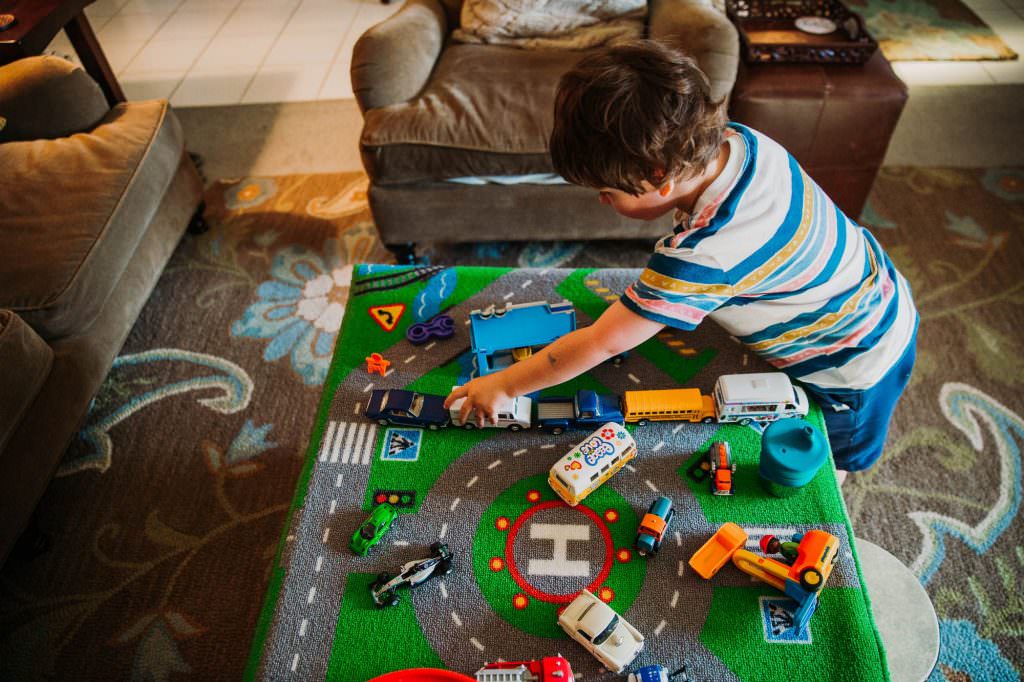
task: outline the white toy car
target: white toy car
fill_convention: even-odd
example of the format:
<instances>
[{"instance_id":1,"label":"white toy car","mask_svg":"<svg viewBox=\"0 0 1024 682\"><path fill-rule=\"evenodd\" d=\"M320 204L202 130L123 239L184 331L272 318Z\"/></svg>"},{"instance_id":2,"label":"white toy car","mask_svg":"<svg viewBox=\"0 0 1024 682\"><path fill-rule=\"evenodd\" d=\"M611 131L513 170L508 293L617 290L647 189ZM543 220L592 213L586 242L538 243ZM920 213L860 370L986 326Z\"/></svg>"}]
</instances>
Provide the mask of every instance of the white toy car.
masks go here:
<instances>
[{"instance_id":1,"label":"white toy car","mask_svg":"<svg viewBox=\"0 0 1024 682\"><path fill-rule=\"evenodd\" d=\"M532 400L527 396L513 397L497 409L498 424L487 424L500 428L505 428L511 431L518 431L531 428ZM468 429L478 428L475 415L471 413L464 423L460 418L460 409L466 398L460 398L453 403L449 409L450 418L453 425Z\"/></svg>"},{"instance_id":2,"label":"white toy car","mask_svg":"<svg viewBox=\"0 0 1024 682\"><path fill-rule=\"evenodd\" d=\"M619 673L635 659L643 649L644 636L611 608L587 590L583 590L565 609L558 618L558 623L567 634L581 644L607 668L614 673Z\"/></svg>"}]
</instances>

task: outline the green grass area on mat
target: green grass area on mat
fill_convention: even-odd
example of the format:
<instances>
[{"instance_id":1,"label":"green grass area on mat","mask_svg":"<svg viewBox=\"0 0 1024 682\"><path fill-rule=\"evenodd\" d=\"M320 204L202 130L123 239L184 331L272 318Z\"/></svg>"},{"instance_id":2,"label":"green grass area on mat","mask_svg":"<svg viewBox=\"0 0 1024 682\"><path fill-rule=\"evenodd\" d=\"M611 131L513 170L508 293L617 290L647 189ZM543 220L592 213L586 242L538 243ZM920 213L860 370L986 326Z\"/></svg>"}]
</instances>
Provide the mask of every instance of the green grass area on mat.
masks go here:
<instances>
[{"instance_id":1,"label":"green grass area on mat","mask_svg":"<svg viewBox=\"0 0 1024 682\"><path fill-rule=\"evenodd\" d=\"M399 590L400 602L395 607L377 608L373 603L368 588L375 578L373 574L349 573L340 608L326 679L341 682L352 682L356 680L367 680L395 669L400 660L402 667L413 668L420 667L445 668L444 664L426 640L419 625L408 590Z\"/></svg>"},{"instance_id":2,"label":"green grass area on mat","mask_svg":"<svg viewBox=\"0 0 1024 682\"><path fill-rule=\"evenodd\" d=\"M762 485L758 470L761 444L761 435L751 428L734 424L721 424L710 438L691 456L686 458L676 472L694 493L707 520L712 523L734 522L740 525L778 525L783 518L787 524L846 523L845 508L835 482L831 459L827 460L812 481L800 492L789 498L778 498L770 494ZM712 442L722 440L729 443L737 469L734 475L734 496L716 496L712 494L709 481L697 482L687 474L687 470L697 461L705 458ZM822 421L819 408L813 405L807 421L820 430Z\"/></svg>"},{"instance_id":3,"label":"green grass area on mat","mask_svg":"<svg viewBox=\"0 0 1024 682\"><path fill-rule=\"evenodd\" d=\"M656 336L637 347L633 352L638 352L670 376L678 385L683 386L693 378L715 355L717 351L711 348L704 349L693 356L682 356ZM588 288L586 284L587 280L595 278L595 269L580 269L573 272L557 287L557 291L593 320L599 317L610 304Z\"/></svg>"},{"instance_id":4,"label":"green grass area on mat","mask_svg":"<svg viewBox=\"0 0 1024 682\"><path fill-rule=\"evenodd\" d=\"M734 587L716 586L713 590L712 606L700 635L700 640L742 680L788 679L793 680L867 681L889 679L883 663L884 655L878 651L872 619L859 589L850 587L826 587L819 596L819 605L809 624L812 642L808 644L772 642L766 641L759 597L780 597L780 593L767 587Z\"/></svg>"},{"instance_id":5,"label":"green grass area on mat","mask_svg":"<svg viewBox=\"0 0 1024 682\"><path fill-rule=\"evenodd\" d=\"M294 495L281 532L274 562L274 570L282 576L278 581L271 580L264 600L259 622L268 624L256 629L245 673L245 680L254 680L262 657L267 633L280 592L285 568L281 562L286 537L296 510L303 505L319 447L325 431L333 398L338 386L352 370L365 363L365 357L374 350L365 350L372 343L382 344L378 350L389 348L403 339L413 316L408 310L417 294L427 285L425 280L391 291L377 292L350 299L347 311L355 313L345 315L322 392L320 403L307 450L305 464L299 476ZM442 307L446 309L464 301L508 272L510 268L459 268L456 286ZM371 306L396 302L406 303L407 311L393 332L384 332L366 311ZM368 275L360 275L357 265L352 282L356 283ZM359 346L342 342L348 339L361 339Z\"/></svg>"},{"instance_id":6,"label":"green grass area on mat","mask_svg":"<svg viewBox=\"0 0 1024 682\"><path fill-rule=\"evenodd\" d=\"M491 608L514 627L541 637L568 639L557 623L557 610L565 604L545 602L526 595L510 575L507 564L506 546L509 530L498 530L497 521L502 517L508 520L509 526L532 505L559 499L549 486L546 472L520 480L500 493L483 514L475 532L472 548L473 567L478 586ZM625 562L616 556L607 580L593 590L596 595L602 586L611 589L614 596L609 605L618 612L623 614L638 596L646 573L645 559L637 555L632 546L639 521L635 512L626 500L609 486L602 486L579 504L588 507L604 519L607 510L614 510L618 516L613 522L606 522L616 553L623 548L629 552ZM527 606L522 609L516 608L513 601L516 595L527 596ZM496 557L506 563L499 571L492 570L491 561ZM527 496L533 490L540 496L534 501L529 500ZM592 524L591 519L584 519L583 523Z\"/></svg>"}]
</instances>

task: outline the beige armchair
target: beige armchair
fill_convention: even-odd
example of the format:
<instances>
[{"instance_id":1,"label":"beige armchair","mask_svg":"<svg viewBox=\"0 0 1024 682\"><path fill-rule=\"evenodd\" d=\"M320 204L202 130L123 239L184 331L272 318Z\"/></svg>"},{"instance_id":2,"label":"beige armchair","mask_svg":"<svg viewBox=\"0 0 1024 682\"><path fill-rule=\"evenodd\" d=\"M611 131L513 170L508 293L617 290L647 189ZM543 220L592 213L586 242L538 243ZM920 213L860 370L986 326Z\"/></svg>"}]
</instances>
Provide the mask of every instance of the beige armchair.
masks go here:
<instances>
[{"instance_id":1,"label":"beige armchair","mask_svg":"<svg viewBox=\"0 0 1024 682\"><path fill-rule=\"evenodd\" d=\"M359 147L370 181L369 202L382 239L402 263L414 260L417 241L560 240L658 237L669 230L668 222L648 223L621 218L597 202L594 191L563 184L462 184L448 181L453 178L553 173L547 145L552 125L554 93L560 76L585 53L565 50L523 50L510 47L453 43L448 36L458 24L461 0L410 0L396 15L368 30L355 45L351 73L354 93L365 117ZM736 76L739 48L737 32L725 15L706 0L651 0L648 15L647 36L673 43L691 54L710 77L716 97L729 94Z\"/></svg>"}]
</instances>

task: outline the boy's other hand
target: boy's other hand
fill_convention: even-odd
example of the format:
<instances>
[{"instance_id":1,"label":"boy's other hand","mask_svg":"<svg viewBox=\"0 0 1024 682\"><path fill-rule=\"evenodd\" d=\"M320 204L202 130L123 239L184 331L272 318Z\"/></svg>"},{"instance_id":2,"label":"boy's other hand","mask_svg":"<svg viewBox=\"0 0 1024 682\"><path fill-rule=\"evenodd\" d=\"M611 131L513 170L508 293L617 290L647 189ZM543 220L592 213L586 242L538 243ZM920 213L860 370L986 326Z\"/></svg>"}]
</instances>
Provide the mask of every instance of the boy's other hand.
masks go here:
<instances>
[{"instance_id":1,"label":"boy's other hand","mask_svg":"<svg viewBox=\"0 0 1024 682\"><path fill-rule=\"evenodd\" d=\"M472 412L478 425L482 427L488 423L497 424L497 413L500 405L513 397L504 387L503 382L499 373L473 379L462 386L456 387L446 399L443 408L448 409L456 401L461 398L465 398L460 408L460 421L466 422L468 417Z\"/></svg>"}]
</instances>

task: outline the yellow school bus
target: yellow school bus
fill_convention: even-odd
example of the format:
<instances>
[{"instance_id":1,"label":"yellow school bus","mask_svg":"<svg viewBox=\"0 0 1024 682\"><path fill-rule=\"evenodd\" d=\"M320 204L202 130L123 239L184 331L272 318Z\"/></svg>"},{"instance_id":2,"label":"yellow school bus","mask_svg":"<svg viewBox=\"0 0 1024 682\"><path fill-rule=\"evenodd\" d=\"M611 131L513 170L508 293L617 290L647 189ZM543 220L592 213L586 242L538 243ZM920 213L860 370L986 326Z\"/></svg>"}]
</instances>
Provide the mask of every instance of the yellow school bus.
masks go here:
<instances>
[{"instance_id":1,"label":"yellow school bus","mask_svg":"<svg viewBox=\"0 0 1024 682\"><path fill-rule=\"evenodd\" d=\"M715 403L712 397L701 393L696 387L676 389L646 390L625 391L623 401L623 414L626 422L642 425L652 421L684 421L709 423L715 421L716 417Z\"/></svg>"}]
</instances>

